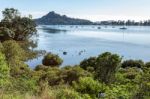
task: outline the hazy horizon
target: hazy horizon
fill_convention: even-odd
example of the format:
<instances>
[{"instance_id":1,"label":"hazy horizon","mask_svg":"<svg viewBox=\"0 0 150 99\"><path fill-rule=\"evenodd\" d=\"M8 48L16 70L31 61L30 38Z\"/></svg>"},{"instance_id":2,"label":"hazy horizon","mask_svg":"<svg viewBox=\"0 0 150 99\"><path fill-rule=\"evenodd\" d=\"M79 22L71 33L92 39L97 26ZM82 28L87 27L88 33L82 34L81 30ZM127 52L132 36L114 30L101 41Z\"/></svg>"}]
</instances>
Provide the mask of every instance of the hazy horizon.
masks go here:
<instances>
[{"instance_id":1,"label":"hazy horizon","mask_svg":"<svg viewBox=\"0 0 150 99\"><path fill-rule=\"evenodd\" d=\"M149 7L150 1L148 0L73 0L75 1L67 0L48 0L42 1L28 0L0 0L0 11L4 10L6 8L10 8L12 7L18 9L22 14L22 15L26 16L30 14L33 15L33 18L39 18L51 11L54 11L62 15L66 15L70 17L76 18L87 19L93 21L115 20L128 20L128 19L137 21L146 20L150 19L150 13L148 13L150 10L150 5ZM2 18L2 14L0 14L0 19Z\"/></svg>"}]
</instances>

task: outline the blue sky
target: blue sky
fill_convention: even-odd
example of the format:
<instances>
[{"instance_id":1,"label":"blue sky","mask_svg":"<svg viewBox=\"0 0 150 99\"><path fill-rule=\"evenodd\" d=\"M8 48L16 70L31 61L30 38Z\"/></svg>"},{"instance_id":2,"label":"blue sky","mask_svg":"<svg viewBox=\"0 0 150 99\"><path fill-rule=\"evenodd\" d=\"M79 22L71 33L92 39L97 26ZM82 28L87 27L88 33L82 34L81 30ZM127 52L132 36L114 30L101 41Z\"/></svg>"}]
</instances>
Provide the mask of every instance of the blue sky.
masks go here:
<instances>
[{"instance_id":1,"label":"blue sky","mask_svg":"<svg viewBox=\"0 0 150 99\"><path fill-rule=\"evenodd\" d=\"M91 21L110 20L122 20L133 19L139 21L139 20L150 19L150 0L0 0L0 11L1 11L6 8L11 7L13 7L17 9L24 15L32 14L34 18L37 18L42 16L43 15L44 15L50 11L54 11L61 14L65 14L71 17L83 18L93 20ZM0 18L2 18L2 16L0 13Z\"/></svg>"}]
</instances>

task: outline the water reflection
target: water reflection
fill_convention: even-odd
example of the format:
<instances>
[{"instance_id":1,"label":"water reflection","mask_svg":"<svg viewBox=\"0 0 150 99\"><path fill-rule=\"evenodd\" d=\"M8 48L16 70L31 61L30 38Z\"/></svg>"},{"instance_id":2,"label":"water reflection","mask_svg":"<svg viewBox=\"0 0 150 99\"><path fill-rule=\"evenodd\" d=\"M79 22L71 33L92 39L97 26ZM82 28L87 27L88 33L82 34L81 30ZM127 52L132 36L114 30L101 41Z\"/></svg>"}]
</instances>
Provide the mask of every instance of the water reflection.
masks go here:
<instances>
[{"instance_id":1,"label":"water reflection","mask_svg":"<svg viewBox=\"0 0 150 99\"><path fill-rule=\"evenodd\" d=\"M68 31L66 30L59 29L51 28L38 28L40 29L44 32L56 34L54 33L66 33Z\"/></svg>"}]
</instances>

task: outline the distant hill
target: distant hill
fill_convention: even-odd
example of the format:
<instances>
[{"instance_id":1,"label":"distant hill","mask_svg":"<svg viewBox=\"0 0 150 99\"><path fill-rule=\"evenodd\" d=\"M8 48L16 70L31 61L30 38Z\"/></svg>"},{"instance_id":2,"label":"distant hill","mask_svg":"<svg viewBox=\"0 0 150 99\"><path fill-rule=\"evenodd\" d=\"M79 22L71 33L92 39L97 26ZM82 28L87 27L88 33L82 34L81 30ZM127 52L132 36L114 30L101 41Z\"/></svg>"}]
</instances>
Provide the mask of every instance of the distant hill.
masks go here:
<instances>
[{"instance_id":1,"label":"distant hill","mask_svg":"<svg viewBox=\"0 0 150 99\"><path fill-rule=\"evenodd\" d=\"M56 13L53 11L51 12L50 12L46 15L40 18L36 19L35 18L35 22L39 25L90 25L94 23L88 20L82 19L71 18L65 15L61 15Z\"/></svg>"}]
</instances>

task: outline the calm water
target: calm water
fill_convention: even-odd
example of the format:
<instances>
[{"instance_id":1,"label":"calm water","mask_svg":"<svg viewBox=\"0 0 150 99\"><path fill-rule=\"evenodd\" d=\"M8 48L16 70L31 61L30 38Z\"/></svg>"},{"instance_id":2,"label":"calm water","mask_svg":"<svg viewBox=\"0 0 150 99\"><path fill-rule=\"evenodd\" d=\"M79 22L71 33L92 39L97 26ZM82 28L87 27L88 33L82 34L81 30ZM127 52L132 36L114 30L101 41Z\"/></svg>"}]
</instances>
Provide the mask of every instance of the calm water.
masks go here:
<instances>
[{"instance_id":1,"label":"calm water","mask_svg":"<svg viewBox=\"0 0 150 99\"><path fill-rule=\"evenodd\" d=\"M121 30L119 26L111 27L113 26L100 26L101 28L102 29L98 29L99 26L58 26L54 25L56 26L41 26L37 27L39 36L38 39L38 45L37 49L42 50L46 50L47 52L51 52L59 55L64 61L62 65L62 66L79 64L82 60L91 56L96 56L102 53L107 51L119 54L119 55L124 57L124 59L141 59L145 61L150 61L150 27L144 27L138 26L134 27L134 26L127 27L127 30ZM41 64L41 62L43 57L39 57L39 58L29 61L28 63L33 69L36 65ZM64 50L66 53L67 51L67 55L63 55Z\"/></svg>"}]
</instances>

